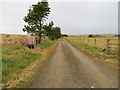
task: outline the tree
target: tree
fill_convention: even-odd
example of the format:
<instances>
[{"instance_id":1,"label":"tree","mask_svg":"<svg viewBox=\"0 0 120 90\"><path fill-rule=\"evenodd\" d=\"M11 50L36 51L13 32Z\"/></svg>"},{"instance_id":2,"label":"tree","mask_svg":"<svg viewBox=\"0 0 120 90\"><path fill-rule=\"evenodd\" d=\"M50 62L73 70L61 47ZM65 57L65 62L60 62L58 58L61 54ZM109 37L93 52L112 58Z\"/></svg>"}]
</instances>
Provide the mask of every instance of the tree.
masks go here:
<instances>
[{"instance_id":1,"label":"tree","mask_svg":"<svg viewBox=\"0 0 120 90\"><path fill-rule=\"evenodd\" d=\"M60 27L54 27L52 31L51 38L52 40L57 39L61 37L61 31Z\"/></svg>"},{"instance_id":2,"label":"tree","mask_svg":"<svg viewBox=\"0 0 120 90\"><path fill-rule=\"evenodd\" d=\"M50 40L51 38L53 26L54 24L52 20L48 25L44 25L43 28L44 30L44 34L49 37Z\"/></svg>"},{"instance_id":3,"label":"tree","mask_svg":"<svg viewBox=\"0 0 120 90\"><path fill-rule=\"evenodd\" d=\"M48 25L45 25L43 26L44 32L45 35L49 37L48 38L52 40L57 39L61 37L61 31L60 27L53 27L54 24L52 20Z\"/></svg>"},{"instance_id":4,"label":"tree","mask_svg":"<svg viewBox=\"0 0 120 90\"><path fill-rule=\"evenodd\" d=\"M27 15L27 16L24 17L24 21L29 25L24 25L23 31L25 32L26 31L29 33L31 33L39 36L39 41L38 41L40 44L41 40L41 35L43 31L42 32L42 27L44 22L47 18L49 13L50 13L50 9L49 5L47 1L43 1L39 2L37 4L33 4L32 7L30 7L29 11Z\"/></svg>"},{"instance_id":5,"label":"tree","mask_svg":"<svg viewBox=\"0 0 120 90\"><path fill-rule=\"evenodd\" d=\"M87 37L93 37L93 35L91 34Z\"/></svg>"},{"instance_id":6,"label":"tree","mask_svg":"<svg viewBox=\"0 0 120 90\"><path fill-rule=\"evenodd\" d=\"M60 36L64 37L68 37L68 35L67 34L63 34Z\"/></svg>"}]
</instances>

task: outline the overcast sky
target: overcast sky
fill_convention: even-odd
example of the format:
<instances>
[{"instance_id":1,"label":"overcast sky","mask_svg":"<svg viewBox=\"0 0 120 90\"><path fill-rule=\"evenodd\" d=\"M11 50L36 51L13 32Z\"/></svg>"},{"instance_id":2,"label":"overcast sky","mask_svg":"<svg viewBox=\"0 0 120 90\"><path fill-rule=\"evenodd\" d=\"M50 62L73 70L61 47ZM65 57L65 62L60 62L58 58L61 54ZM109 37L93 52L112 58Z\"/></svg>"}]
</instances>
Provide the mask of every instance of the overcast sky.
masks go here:
<instances>
[{"instance_id":1,"label":"overcast sky","mask_svg":"<svg viewBox=\"0 0 120 90\"><path fill-rule=\"evenodd\" d=\"M84 0L84 3L82 0L74 2L71 0L73 2L67 2L69 1L63 2L59 0L59 2L49 2L51 8L51 12L48 18L47 22L53 21L55 24L55 26L57 26L61 27L62 31L62 33L73 34L77 34L75 35L82 34L94 33L103 34L109 34L118 33L118 4L117 0L109 0L109 3L108 0L95 0ZM2 14L2 24L0 27L2 26L0 33L4 33L21 34L27 34L23 32L22 29L25 23L24 24L23 18L27 13L28 12L27 9L33 4L37 3L37 0L30 0L29 2L24 0L25 1L21 0L20 2L15 2L18 0L3 0L0 6L0 14ZM1 17L0 19L1 21Z\"/></svg>"}]
</instances>

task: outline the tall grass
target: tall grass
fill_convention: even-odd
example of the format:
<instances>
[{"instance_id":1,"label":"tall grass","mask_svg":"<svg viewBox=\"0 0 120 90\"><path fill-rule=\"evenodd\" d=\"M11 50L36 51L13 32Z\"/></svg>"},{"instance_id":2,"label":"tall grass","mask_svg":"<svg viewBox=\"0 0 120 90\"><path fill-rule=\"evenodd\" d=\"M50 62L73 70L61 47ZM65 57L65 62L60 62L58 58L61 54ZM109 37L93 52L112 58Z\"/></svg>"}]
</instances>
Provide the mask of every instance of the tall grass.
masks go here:
<instances>
[{"instance_id":1,"label":"tall grass","mask_svg":"<svg viewBox=\"0 0 120 90\"><path fill-rule=\"evenodd\" d=\"M52 45L56 43L56 41L52 41L47 39L42 39L42 43L39 45L37 45L37 47L35 49L31 50L27 47L26 42L26 36L20 36L10 35L10 37L5 37L7 36L3 35L2 50L2 74L3 78L2 76L3 83L7 82L7 81L16 79L17 78L17 74L19 74L26 68L31 64L37 60L41 60L42 56L41 48L42 49L47 49L51 47Z\"/></svg>"}]
</instances>

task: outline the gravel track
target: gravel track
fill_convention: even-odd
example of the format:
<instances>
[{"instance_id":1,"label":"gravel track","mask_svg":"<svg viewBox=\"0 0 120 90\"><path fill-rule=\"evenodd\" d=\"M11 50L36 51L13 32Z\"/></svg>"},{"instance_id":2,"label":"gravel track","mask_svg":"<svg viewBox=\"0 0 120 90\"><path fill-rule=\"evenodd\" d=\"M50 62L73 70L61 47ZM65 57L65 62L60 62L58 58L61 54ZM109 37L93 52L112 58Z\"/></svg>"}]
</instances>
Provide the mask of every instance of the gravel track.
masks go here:
<instances>
[{"instance_id":1,"label":"gravel track","mask_svg":"<svg viewBox=\"0 0 120 90\"><path fill-rule=\"evenodd\" d=\"M55 50L49 61L44 69L39 75L32 83L29 87L32 88L117 88L118 86L118 75L116 71L112 70L108 67L103 64L100 63L96 61L95 60L79 50L68 43L63 39L61 39L58 44L58 45Z\"/></svg>"}]
</instances>

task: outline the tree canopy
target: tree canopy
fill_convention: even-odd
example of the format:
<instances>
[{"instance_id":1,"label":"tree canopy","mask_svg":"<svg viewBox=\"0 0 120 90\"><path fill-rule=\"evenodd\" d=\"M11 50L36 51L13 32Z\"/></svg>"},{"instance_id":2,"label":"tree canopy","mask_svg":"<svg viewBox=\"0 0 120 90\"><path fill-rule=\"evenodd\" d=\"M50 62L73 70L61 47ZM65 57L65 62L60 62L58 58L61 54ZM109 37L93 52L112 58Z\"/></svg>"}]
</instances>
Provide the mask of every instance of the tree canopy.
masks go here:
<instances>
[{"instance_id":1,"label":"tree canopy","mask_svg":"<svg viewBox=\"0 0 120 90\"><path fill-rule=\"evenodd\" d=\"M52 20L48 25L44 25L43 27L45 35L49 37L49 39L53 39L51 40L57 39L61 37L61 28L59 27L53 27L54 24Z\"/></svg>"},{"instance_id":2,"label":"tree canopy","mask_svg":"<svg viewBox=\"0 0 120 90\"><path fill-rule=\"evenodd\" d=\"M41 0L43 1L36 3L38 4L33 4L28 11L28 14L22 19L28 24L24 25L23 31L25 32L25 30L28 34L37 35L39 36L39 40L38 44L39 43L41 42L41 38L43 34L49 37L49 39L53 40L56 39L60 38L61 36L61 29L60 27L56 27L52 26L54 25L53 21L52 21L48 24L45 25L45 22L47 18L48 20L48 16L50 12L50 8L48 2L45 0Z\"/></svg>"},{"instance_id":3,"label":"tree canopy","mask_svg":"<svg viewBox=\"0 0 120 90\"><path fill-rule=\"evenodd\" d=\"M41 41L42 27L43 23L44 25L45 18L46 20L50 12L50 8L48 2L41 1L41 2L36 3L38 4L33 4L32 7L30 7L29 11L27 15L27 16L24 17L24 21L29 25L24 25L23 31L28 31L26 32L31 33L39 36L39 44Z\"/></svg>"},{"instance_id":4,"label":"tree canopy","mask_svg":"<svg viewBox=\"0 0 120 90\"><path fill-rule=\"evenodd\" d=\"M52 40L57 39L61 37L61 31L60 27L54 27L52 31L51 38Z\"/></svg>"},{"instance_id":5,"label":"tree canopy","mask_svg":"<svg viewBox=\"0 0 120 90\"><path fill-rule=\"evenodd\" d=\"M44 30L44 34L49 37L49 40L51 38L53 27L54 24L52 20L48 25L44 25L43 28Z\"/></svg>"}]
</instances>

